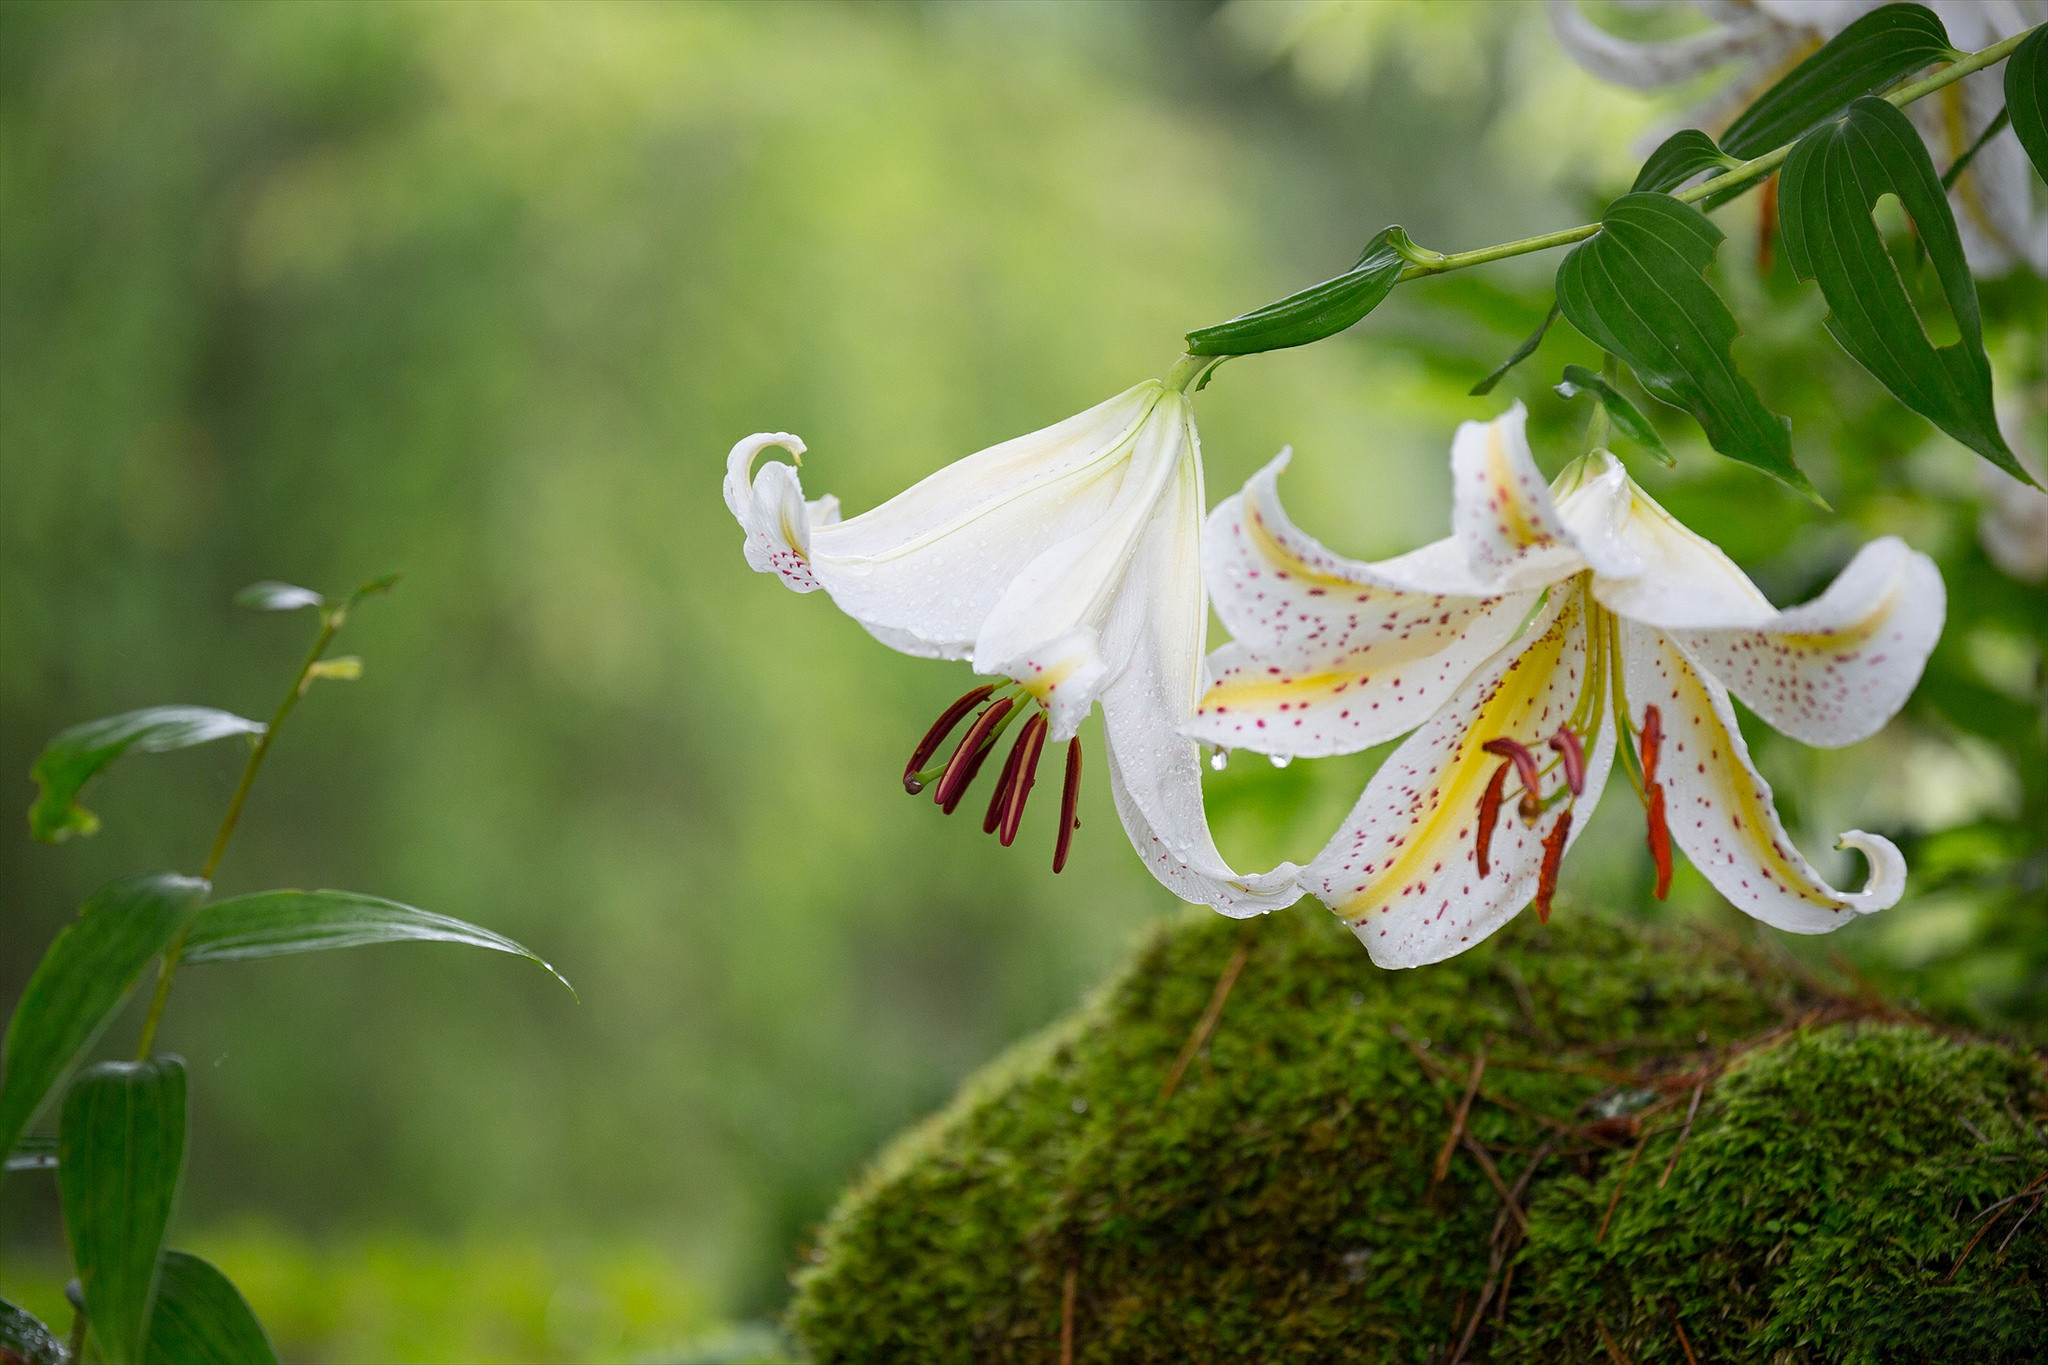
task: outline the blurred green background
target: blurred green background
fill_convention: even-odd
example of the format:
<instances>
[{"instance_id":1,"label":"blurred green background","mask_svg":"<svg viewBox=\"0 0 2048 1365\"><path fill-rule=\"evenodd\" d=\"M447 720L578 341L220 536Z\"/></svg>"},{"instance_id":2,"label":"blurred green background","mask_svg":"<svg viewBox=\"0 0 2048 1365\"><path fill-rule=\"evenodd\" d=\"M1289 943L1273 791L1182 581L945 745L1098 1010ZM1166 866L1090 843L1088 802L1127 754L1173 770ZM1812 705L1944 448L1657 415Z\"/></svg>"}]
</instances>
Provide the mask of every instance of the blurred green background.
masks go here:
<instances>
[{"instance_id":1,"label":"blurred green background","mask_svg":"<svg viewBox=\"0 0 2048 1365\"><path fill-rule=\"evenodd\" d=\"M471 919L526 941L575 982L581 1001L518 961L425 946L191 970L181 977L162 1038L194 1065L194 1146L174 1240L217 1257L302 1358L671 1359L776 1310L811 1223L887 1134L939 1105L965 1072L1074 1004L1174 902L1134 859L1097 780L1069 871L1051 876L1046 809L1007 852L897 787L905 753L968 672L891 655L829 606L748 572L717 488L729 444L755 429L801 433L808 489L862 510L952 458L1062 418L1171 365L1181 335L1334 272L1385 222L1447 250L1576 222L1628 183L1643 136L1684 103L1600 88L1559 54L1535 5L54 5L0 6L0 763L24 808L41 742L74 721L167 700L268 714L311 624L233 611L232 591L260 577L334 590L395 569L406 579L347 628L367 677L315 691L265 769L219 887L347 886ZM1801 843L1838 876L1833 833L1856 823L1901 837L1917 865L1908 904L1799 953L1844 961L1934 1008L2022 1030L2048 1013L2048 764L2042 726L2048 593L1999 572L1979 549L1974 459L1897 407L1825 341L1813 292L1755 267L1753 208L1735 205L1718 278L1750 332L1739 348L1835 514L1707 453L1691 424L1660 411L1679 470L1633 461L1643 482L1788 602L1812 594L1867 535L1897 530L1942 560L1953 622L1919 699L1882 737L1835 755L1755 740ZM1213 501L1289 442L1288 499L1308 527L1350 554L1390 554L1444 534L1451 427L1527 398L1546 468L1576 455L1585 414L1547 391L1562 363L1593 356L1563 329L1489 400L1464 394L1545 312L1550 259L1414 286L1343 339L1227 366L1199 403ZM242 758L227 744L126 765L92 791L105 831L59 849L0 834L0 974L9 1000L88 890L135 866L196 867ZM1220 842L1241 867L1314 851L1377 761L1368 755L1274 770L1245 756L1210 783ZM1691 875L1654 907L1634 810L1612 801L1566 874L1562 912L1733 916ZM1984 286L2011 434L2041 449L2043 290L2022 277ZM48 1177L24 1175L0 1195L0 1292L53 1306L61 1237Z\"/></svg>"}]
</instances>

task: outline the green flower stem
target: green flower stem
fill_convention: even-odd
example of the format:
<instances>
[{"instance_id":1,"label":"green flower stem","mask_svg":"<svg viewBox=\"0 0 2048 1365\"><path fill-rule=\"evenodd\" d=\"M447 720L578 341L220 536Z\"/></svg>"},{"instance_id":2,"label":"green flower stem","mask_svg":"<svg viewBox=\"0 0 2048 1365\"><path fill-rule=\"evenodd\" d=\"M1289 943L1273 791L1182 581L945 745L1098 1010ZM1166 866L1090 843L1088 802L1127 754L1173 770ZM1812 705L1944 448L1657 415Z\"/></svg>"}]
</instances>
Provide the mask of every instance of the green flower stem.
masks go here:
<instances>
[{"instance_id":1,"label":"green flower stem","mask_svg":"<svg viewBox=\"0 0 2048 1365\"><path fill-rule=\"evenodd\" d=\"M1597 222L1474 250L1443 255L1431 262L1411 265L1400 274L1397 283L1440 274L1583 241L1601 230ZM2031 29L1959 59L1925 79L1900 87L1883 97L1895 106L1903 107L2005 58L2036 30ZM1747 186L1776 170L1788 157L1795 141L1741 164L1673 197L1691 204L1722 191Z\"/></svg>"},{"instance_id":2,"label":"green flower stem","mask_svg":"<svg viewBox=\"0 0 2048 1365\"><path fill-rule=\"evenodd\" d=\"M322 613L322 626L291 686L263 733L256 739L199 876L210 883L238 823L250 789L277 732L311 684L315 668L347 617L349 603ZM136 1060L147 1060L189 934L189 923L171 942L163 954L152 1002L139 1037Z\"/></svg>"}]
</instances>

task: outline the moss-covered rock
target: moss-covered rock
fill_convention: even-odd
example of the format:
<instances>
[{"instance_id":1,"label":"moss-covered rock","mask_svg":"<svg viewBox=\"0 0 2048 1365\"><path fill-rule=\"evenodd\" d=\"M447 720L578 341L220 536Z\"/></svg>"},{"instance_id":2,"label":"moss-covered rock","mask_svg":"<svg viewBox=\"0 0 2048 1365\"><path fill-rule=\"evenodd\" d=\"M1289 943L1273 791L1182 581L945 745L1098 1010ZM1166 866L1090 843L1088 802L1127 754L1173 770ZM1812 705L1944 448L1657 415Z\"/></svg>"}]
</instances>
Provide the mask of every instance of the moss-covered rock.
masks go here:
<instances>
[{"instance_id":1,"label":"moss-covered rock","mask_svg":"<svg viewBox=\"0 0 2048 1365\"><path fill-rule=\"evenodd\" d=\"M1380 973L1330 917L1307 907L1241 924L1205 914L1158 933L1100 999L971 1081L951 1109L898 1140L832 1214L800 1279L791 1323L820 1365L844 1361L1058 1361L1069 1332L1075 1361L1449 1361L1569 1361L1882 1361L2038 1361L2048 1338L2048 1218L2029 1218L2037 1193L2000 1205L2048 1166L2036 1121L2048 1102L2040 1060L1832 996L1753 951L1579 918L1538 928L1529 915L1481 949L1422 972ZM1245 956L1218 1020L1169 1096L1164 1086L1241 949ZM1481 1048L1487 1059L1461 1141L1446 1143Z\"/></svg>"}]
</instances>

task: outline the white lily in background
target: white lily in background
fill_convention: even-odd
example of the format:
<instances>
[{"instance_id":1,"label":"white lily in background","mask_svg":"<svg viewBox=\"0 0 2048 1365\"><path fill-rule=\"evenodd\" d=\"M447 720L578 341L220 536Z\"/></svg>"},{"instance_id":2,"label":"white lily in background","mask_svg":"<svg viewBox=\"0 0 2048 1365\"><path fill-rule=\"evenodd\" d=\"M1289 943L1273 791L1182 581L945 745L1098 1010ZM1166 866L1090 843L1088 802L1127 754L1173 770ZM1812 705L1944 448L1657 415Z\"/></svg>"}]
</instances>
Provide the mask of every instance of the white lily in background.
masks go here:
<instances>
[{"instance_id":1,"label":"white lily in background","mask_svg":"<svg viewBox=\"0 0 2048 1365\"><path fill-rule=\"evenodd\" d=\"M729 457L724 497L745 530L748 562L804 593L819 588L884 643L913 655L971 661L974 671L1000 680L974 689L943 713L914 751L902 781L913 794L929 787L947 813L956 808L1005 729L1023 720L988 807L983 828L1011 843L1046 743L1069 743L1054 871L1064 867L1076 819L1081 753L1076 731L1096 701L1102 702L1111 787L1127 833L1155 876L1180 896L1237 916L1261 913L1299 898L1294 864L1251 878L1234 873L1217 851L1203 815L1198 746L1179 732L1201 696L1208 607L1200 569L1204 496L1199 444L1185 387L1207 367L1185 363L1167 382L1149 381L1063 422L958 460L868 513L841 521L836 498L806 502L794 466L776 461L752 472L759 452L775 446L801 457L805 445L789 433L757 434L736 444ZM974 720L950 756L933 762L945 740L973 712Z\"/></svg>"},{"instance_id":2,"label":"white lily in background","mask_svg":"<svg viewBox=\"0 0 2048 1365\"><path fill-rule=\"evenodd\" d=\"M1796 63L1885 0L1697 0L1695 7L1711 24L1701 32L1666 41L1635 41L1619 37L1595 25L1575 0L1548 0L1553 27L1564 49L1595 77L1632 88L1651 89L1685 82L1718 65L1743 61L1722 93L1689 117L1712 133ZM1950 191L1968 261L1980 272L1997 274L2020 262L2048 272L2048 216L2035 208L2032 170L2018 139L2008 128L1989 141ZM1944 168L1968 149L2004 107L2002 65L1970 76L1906 110ZM1952 42L1965 51L1980 49L2048 20L2048 0L1924 0L1941 21Z\"/></svg>"},{"instance_id":3,"label":"white lily in background","mask_svg":"<svg viewBox=\"0 0 2048 1365\"><path fill-rule=\"evenodd\" d=\"M1211 514L1206 562L1218 612L1236 639L1211 658L1215 679L1187 733L1210 744L1290 756L1352 752L1415 730L1383 764L1330 844L1301 871L1301 883L1346 920L1382 966L1417 966L1453 955L1489 936L1533 900L1546 920L1560 862L1619 754L1645 807L1660 899L1668 887L1673 842L1734 905L1777 928L1815 934L1895 903L1904 890L1904 859L1888 839L1852 830L1840 838L1870 863L1863 890L1840 892L1819 878L1787 837L1734 719L1730 690L1773 727L1810 745L1837 747L1874 734L1908 697L1941 630L1946 599L1934 563L1889 536L1865 546L1817 601L1779 612L1722 552L1678 523L1634 483L1610 453L1594 451L1547 489L1529 453L1520 404L1492 423L1464 423L1453 444L1453 536L1398 558L1369 565L1336 556L1292 526L1276 495L1285 453Z\"/></svg>"}]
</instances>

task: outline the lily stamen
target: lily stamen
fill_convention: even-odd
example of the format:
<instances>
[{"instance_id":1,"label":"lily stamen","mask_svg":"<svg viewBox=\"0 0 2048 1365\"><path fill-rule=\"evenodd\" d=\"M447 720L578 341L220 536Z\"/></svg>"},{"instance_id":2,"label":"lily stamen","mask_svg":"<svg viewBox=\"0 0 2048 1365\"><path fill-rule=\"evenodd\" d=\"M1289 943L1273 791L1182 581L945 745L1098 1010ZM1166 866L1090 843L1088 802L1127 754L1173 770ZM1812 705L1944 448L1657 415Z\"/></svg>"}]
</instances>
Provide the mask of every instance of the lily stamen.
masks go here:
<instances>
[{"instance_id":1,"label":"lily stamen","mask_svg":"<svg viewBox=\"0 0 2048 1365\"><path fill-rule=\"evenodd\" d=\"M1060 819L1053 862L1053 871L1057 874L1063 870L1070 852L1073 832L1079 828L1078 807L1082 756L1080 739L1076 737L1068 742Z\"/></svg>"},{"instance_id":2,"label":"lily stamen","mask_svg":"<svg viewBox=\"0 0 2048 1365\"><path fill-rule=\"evenodd\" d=\"M999 842L1005 847L1011 846L1017 834L1024 808L1035 779L1035 773L1048 729L1048 723L1044 712L1040 711L1028 719L1012 750L1011 761L1015 766L1004 792L1007 798L1001 813L1000 826L997 832Z\"/></svg>"},{"instance_id":3,"label":"lily stamen","mask_svg":"<svg viewBox=\"0 0 2048 1365\"><path fill-rule=\"evenodd\" d=\"M1561 727L1549 742L1549 747L1558 752L1563 763L1567 783L1574 798L1583 794L1585 782L1585 755L1579 736L1569 727Z\"/></svg>"},{"instance_id":4,"label":"lily stamen","mask_svg":"<svg viewBox=\"0 0 2048 1365\"><path fill-rule=\"evenodd\" d=\"M1527 747L1512 739L1501 737L1486 741L1482 747L1485 751L1509 760L1518 772L1523 786L1523 793L1517 810L1526 824L1533 824L1543 810L1540 792L1541 776L1540 767L1534 755Z\"/></svg>"},{"instance_id":5,"label":"lily stamen","mask_svg":"<svg viewBox=\"0 0 2048 1365\"><path fill-rule=\"evenodd\" d=\"M1642 759L1648 845L1656 871L1654 893L1659 902L1666 899L1672 877L1672 858L1671 837L1666 818L1664 790L1655 777L1662 737L1660 712L1655 705L1645 707L1645 720L1642 733Z\"/></svg>"},{"instance_id":6,"label":"lily stamen","mask_svg":"<svg viewBox=\"0 0 2048 1365\"><path fill-rule=\"evenodd\" d=\"M1478 811L1478 822L1475 839L1475 850L1477 869L1482 879L1490 874L1490 846L1504 796L1505 782L1512 765L1504 761L1496 770L1481 798Z\"/></svg>"},{"instance_id":7,"label":"lily stamen","mask_svg":"<svg viewBox=\"0 0 2048 1365\"><path fill-rule=\"evenodd\" d=\"M1024 750L1025 736L1021 736L1012 747L997 780L983 822L983 833L995 833L1003 819L1011 788L1016 776Z\"/></svg>"},{"instance_id":8,"label":"lily stamen","mask_svg":"<svg viewBox=\"0 0 2048 1365\"><path fill-rule=\"evenodd\" d=\"M944 710L919 742L904 769L903 784L907 793L914 795L921 793L926 782L925 765L961 720L995 690L1000 684L990 683L978 687L963 695Z\"/></svg>"},{"instance_id":9,"label":"lily stamen","mask_svg":"<svg viewBox=\"0 0 2048 1365\"><path fill-rule=\"evenodd\" d=\"M990 749L996 728L1013 709L1015 703L1012 697L999 697L984 709L950 759L935 789L934 801L949 815L954 811L977 774Z\"/></svg>"},{"instance_id":10,"label":"lily stamen","mask_svg":"<svg viewBox=\"0 0 2048 1365\"><path fill-rule=\"evenodd\" d=\"M1573 820L1573 812L1567 808L1558 818L1543 842L1543 854L1535 903L1540 923L1547 924L1558 879L1562 859Z\"/></svg>"}]
</instances>

